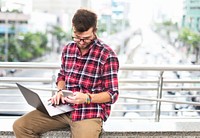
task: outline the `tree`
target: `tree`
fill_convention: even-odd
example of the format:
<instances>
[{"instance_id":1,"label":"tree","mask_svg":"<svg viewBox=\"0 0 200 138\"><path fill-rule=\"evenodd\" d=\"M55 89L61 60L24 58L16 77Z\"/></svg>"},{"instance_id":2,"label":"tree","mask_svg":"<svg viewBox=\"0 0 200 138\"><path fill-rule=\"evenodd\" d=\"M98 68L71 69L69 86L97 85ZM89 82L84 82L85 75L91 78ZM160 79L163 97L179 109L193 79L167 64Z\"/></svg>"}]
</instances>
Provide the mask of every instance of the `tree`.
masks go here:
<instances>
[{"instance_id":1,"label":"tree","mask_svg":"<svg viewBox=\"0 0 200 138\"><path fill-rule=\"evenodd\" d=\"M179 35L179 39L183 41L184 45L187 46L188 51L187 49L187 51L193 53L191 54L195 54L195 62L198 63L199 55L199 49L200 39L200 35L198 33L194 32L187 28L183 28L180 32Z\"/></svg>"},{"instance_id":2,"label":"tree","mask_svg":"<svg viewBox=\"0 0 200 138\"><path fill-rule=\"evenodd\" d=\"M9 42L8 40L9 45L8 54L8 61L12 62L13 61L28 61L42 56L47 52L51 50L47 47L47 35L40 32L34 33L27 32L29 33L22 33L16 36L14 35L9 37ZM4 55L5 55L4 50L4 39L6 38L1 38L0 41L0 51L1 55ZM4 61L4 56L2 56L0 59L2 61Z\"/></svg>"},{"instance_id":3,"label":"tree","mask_svg":"<svg viewBox=\"0 0 200 138\"><path fill-rule=\"evenodd\" d=\"M20 37L23 39L19 39L18 42L19 44L20 42L21 48L19 51L20 55L24 55L23 56L19 56L21 61L26 61L27 59L30 60L41 56L46 53L45 52L49 50L47 47L47 36L44 34L40 32L33 33L27 32L29 33L23 34L22 33Z\"/></svg>"},{"instance_id":4,"label":"tree","mask_svg":"<svg viewBox=\"0 0 200 138\"><path fill-rule=\"evenodd\" d=\"M55 25L52 25L51 31L50 32L52 35L53 36L57 39L58 47L58 49L61 45L62 47L62 42L66 40L69 40L70 39L68 34L59 26ZM59 53L59 50L58 51Z\"/></svg>"}]
</instances>

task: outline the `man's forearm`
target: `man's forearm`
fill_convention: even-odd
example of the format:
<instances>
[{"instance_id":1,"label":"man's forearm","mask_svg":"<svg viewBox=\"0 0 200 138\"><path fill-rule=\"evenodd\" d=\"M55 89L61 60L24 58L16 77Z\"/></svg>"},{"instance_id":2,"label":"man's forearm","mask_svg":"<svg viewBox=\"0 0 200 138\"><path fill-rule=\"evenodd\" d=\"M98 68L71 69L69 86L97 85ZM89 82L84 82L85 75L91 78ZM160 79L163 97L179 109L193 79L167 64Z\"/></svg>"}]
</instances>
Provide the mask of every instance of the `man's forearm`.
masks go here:
<instances>
[{"instance_id":1,"label":"man's forearm","mask_svg":"<svg viewBox=\"0 0 200 138\"><path fill-rule=\"evenodd\" d=\"M66 89L65 86L65 81L59 81L57 84L58 91L60 89Z\"/></svg>"},{"instance_id":2,"label":"man's forearm","mask_svg":"<svg viewBox=\"0 0 200 138\"><path fill-rule=\"evenodd\" d=\"M100 92L102 93L94 94L90 94L91 98L91 102L94 103L104 103L112 101L111 100L111 98L108 92Z\"/></svg>"}]
</instances>

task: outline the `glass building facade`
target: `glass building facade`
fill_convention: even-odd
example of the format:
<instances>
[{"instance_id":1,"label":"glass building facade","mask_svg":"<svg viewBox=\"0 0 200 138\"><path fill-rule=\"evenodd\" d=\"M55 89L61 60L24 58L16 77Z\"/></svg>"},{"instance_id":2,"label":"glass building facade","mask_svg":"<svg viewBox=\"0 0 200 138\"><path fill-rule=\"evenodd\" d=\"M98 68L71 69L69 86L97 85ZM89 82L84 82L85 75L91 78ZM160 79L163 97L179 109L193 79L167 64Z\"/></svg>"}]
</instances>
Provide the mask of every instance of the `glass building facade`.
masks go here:
<instances>
[{"instance_id":1,"label":"glass building facade","mask_svg":"<svg viewBox=\"0 0 200 138\"><path fill-rule=\"evenodd\" d=\"M182 26L185 27L189 28L194 31L199 32L200 32L200 0L184 0L184 13L183 17Z\"/></svg>"}]
</instances>

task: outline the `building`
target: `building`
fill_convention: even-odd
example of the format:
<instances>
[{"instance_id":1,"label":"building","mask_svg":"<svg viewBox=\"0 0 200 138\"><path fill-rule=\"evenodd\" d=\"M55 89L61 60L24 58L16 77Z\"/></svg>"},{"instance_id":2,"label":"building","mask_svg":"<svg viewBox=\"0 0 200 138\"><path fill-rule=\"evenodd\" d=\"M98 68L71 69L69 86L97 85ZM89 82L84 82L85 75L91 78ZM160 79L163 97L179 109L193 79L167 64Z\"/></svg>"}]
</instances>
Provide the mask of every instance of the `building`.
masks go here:
<instances>
[{"instance_id":1,"label":"building","mask_svg":"<svg viewBox=\"0 0 200 138\"><path fill-rule=\"evenodd\" d=\"M184 0L184 13L182 23L182 27L187 27L194 31L199 32L200 32L200 0Z\"/></svg>"},{"instance_id":2,"label":"building","mask_svg":"<svg viewBox=\"0 0 200 138\"><path fill-rule=\"evenodd\" d=\"M1 0L0 3L0 38L5 41L5 44L1 46L0 45L0 50L4 49L4 53L5 55L4 60L7 61L8 61L8 53L9 41L8 43L9 38L11 35L15 35L22 32L27 32L28 30L28 22L30 18L30 16L24 11L28 10L24 7L26 7L26 1L25 3L20 0L19 1L9 0L11 1ZM0 58L2 58L1 56Z\"/></svg>"},{"instance_id":3,"label":"building","mask_svg":"<svg viewBox=\"0 0 200 138\"><path fill-rule=\"evenodd\" d=\"M42 31L46 30L46 26L53 24L56 25L54 24L60 25L63 29L67 31L70 30L71 26L71 19L74 13L78 8L83 7L90 7L90 0L78 0L74 1L70 0L50 0L52 1L46 0L0 0L0 34L5 34L5 32L10 33L14 33L12 29L16 27L16 28L19 32L23 31L23 32L28 30L29 27L29 31ZM17 13L13 13L13 11L18 11Z\"/></svg>"},{"instance_id":4,"label":"building","mask_svg":"<svg viewBox=\"0 0 200 138\"><path fill-rule=\"evenodd\" d=\"M27 9L31 9L30 8L26 8L28 4L29 6L30 4L21 0L16 1L12 0L6 1L7 0L3 0L1 1L0 2L0 34L1 36L6 34L11 35L9 34L14 34L20 32L24 32L28 31L28 21L30 18L29 13L28 15Z\"/></svg>"},{"instance_id":5,"label":"building","mask_svg":"<svg viewBox=\"0 0 200 138\"><path fill-rule=\"evenodd\" d=\"M28 30L28 21L30 18L30 16L22 13L14 13L0 12L0 33L1 37L3 34L3 36L7 33L8 35L15 34L19 32L27 32Z\"/></svg>"}]
</instances>

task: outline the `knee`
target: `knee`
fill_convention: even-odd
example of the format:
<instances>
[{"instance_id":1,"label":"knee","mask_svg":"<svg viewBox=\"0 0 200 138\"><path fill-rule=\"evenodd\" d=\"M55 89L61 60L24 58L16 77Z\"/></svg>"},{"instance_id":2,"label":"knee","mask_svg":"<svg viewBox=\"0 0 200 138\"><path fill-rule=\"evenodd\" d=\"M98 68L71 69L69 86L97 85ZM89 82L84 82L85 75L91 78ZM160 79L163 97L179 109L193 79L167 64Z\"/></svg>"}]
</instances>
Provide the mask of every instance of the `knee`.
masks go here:
<instances>
[{"instance_id":1,"label":"knee","mask_svg":"<svg viewBox=\"0 0 200 138\"><path fill-rule=\"evenodd\" d=\"M13 124L13 130L14 132L17 131L25 126L25 125L24 121L19 118L20 119L15 120Z\"/></svg>"}]
</instances>

